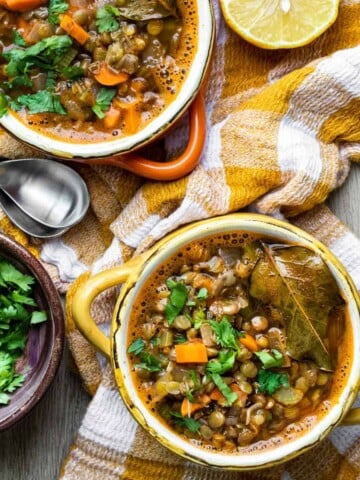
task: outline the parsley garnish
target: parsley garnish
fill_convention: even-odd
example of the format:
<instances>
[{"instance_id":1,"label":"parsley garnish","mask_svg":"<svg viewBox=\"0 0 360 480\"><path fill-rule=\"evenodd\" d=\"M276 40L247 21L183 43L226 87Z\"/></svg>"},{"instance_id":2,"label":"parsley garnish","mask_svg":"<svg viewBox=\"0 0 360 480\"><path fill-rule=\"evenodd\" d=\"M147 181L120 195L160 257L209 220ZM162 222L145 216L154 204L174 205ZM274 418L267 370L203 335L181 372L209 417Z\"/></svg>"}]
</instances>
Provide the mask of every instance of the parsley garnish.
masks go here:
<instances>
[{"instance_id":1,"label":"parsley garnish","mask_svg":"<svg viewBox=\"0 0 360 480\"><path fill-rule=\"evenodd\" d=\"M97 115L97 117L101 119L105 117L105 116L104 112L108 110L110 106L112 100L116 93L116 89L100 88L96 98L96 102L94 106L92 108L93 112Z\"/></svg>"},{"instance_id":2,"label":"parsley garnish","mask_svg":"<svg viewBox=\"0 0 360 480\"><path fill-rule=\"evenodd\" d=\"M7 113L8 105L8 101L6 97L3 93L0 92L0 118L6 114Z\"/></svg>"},{"instance_id":3,"label":"parsley garnish","mask_svg":"<svg viewBox=\"0 0 360 480\"><path fill-rule=\"evenodd\" d=\"M281 352L275 349L271 349L271 353L263 350L258 352L254 352L255 354L260 360L264 366L265 369L276 367L281 367L283 364L284 358Z\"/></svg>"},{"instance_id":4,"label":"parsley garnish","mask_svg":"<svg viewBox=\"0 0 360 480\"><path fill-rule=\"evenodd\" d=\"M185 428L194 433L198 432L200 427L200 423L192 418L190 417L183 417L180 413L174 412L170 412L170 413L174 420L174 423L180 426Z\"/></svg>"},{"instance_id":5,"label":"parsley garnish","mask_svg":"<svg viewBox=\"0 0 360 480\"><path fill-rule=\"evenodd\" d=\"M289 387L288 376L284 373L279 373L268 370L261 368L258 373L257 380L259 384L259 390L262 392L267 393L271 395L282 386Z\"/></svg>"},{"instance_id":6,"label":"parsley garnish","mask_svg":"<svg viewBox=\"0 0 360 480\"><path fill-rule=\"evenodd\" d=\"M96 15L96 24L99 33L109 32L113 32L119 29L119 23L116 17L120 15L119 9L110 4L108 4L103 7L97 10Z\"/></svg>"},{"instance_id":7,"label":"parsley garnish","mask_svg":"<svg viewBox=\"0 0 360 480\"><path fill-rule=\"evenodd\" d=\"M48 21L52 24L58 24L59 22L59 14L65 13L68 9L69 7L68 3L62 0L50 0L48 10Z\"/></svg>"},{"instance_id":8,"label":"parsley garnish","mask_svg":"<svg viewBox=\"0 0 360 480\"><path fill-rule=\"evenodd\" d=\"M202 310L196 310L193 314L193 319L194 327L195 329L199 329L205 319L205 312Z\"/></svg>"},{"instance_id":9,"label":"parsley garnish","mask_svg":"<svg viewBox=\"0 0 360 480\"><path fill-rule=\"evenodd\" d=\"M18 110L22 107L27 107L30 114L41 113L45 112L52 113L56 113L64 115L66 114L66 111L62 105L60 101L59 96L47 90L43 90L37 92L33 94L22 95L17 98L17 100L12 102L11 106L14 110Z\"/></svg>"},{"instance_id":10,"label":"parsley garnish","mask_svg":"<svg viewBox=\"0 0 360 480\"><path fill-rule=\"evenodd\" d=\"M208 292L206 288L204 286L203 288L199 288L201 289L199 290L197 295L197 299L202 300L204 300L208 298Z\"/></svg>"},{"instance_id":11,"label":"parsley garnish","mask_svg":"<svg viewBox=\"0 0 360 480\"><path fill-rule=\"evenodd\" d=\"M128 348L127 352L129 353L133 353L138 356L145 348L145 343L143 339L141 338L137 338Z\"/></svg>"},{"instance_id":12,"label":"parsley garnish","mask_svg":"<svg viewBox=\"0 0 360 480\"><path fill-rule=\"evenodd\" d=\"M173 323L175 319L179 314L181 312L187 301L188 296L188 292L186 287L184 284L176 282L170 279L168 279L166 283L171 292L169 300L165 308L165 314L167 321L169 325Z\"/></svg>"},{"instance_id":13,"label":"parsley garnish","mask_svg":"<svg viewBox=\"0 0 360 480\"><path fill-rule=\"evenodd\" d=\"M221 350L218 355L217 359L213 359L208 362L206 366L206 372L212 374L212 373L223 374L229 370L233 367L235 362L236 352L229 350Z\"/></svg>"},{"instance_id":14,"label":"parsley garnish","mask_svg":"<svg viewBox=\"0 0 360 480\"><path fill-rule=\"evenodd\" d=\"M41 323L46 320L46 313L43 311L33 310L37 305L32 293L32 287L35 282L35 278L29 275L25 275L11 264L3 259L0 259L0 404L5 404L9 403L9 394L22 385L26 376L15 372L15 364L18 358L22 355L26 345L28 331L31 324Z\"/></svg>"},{"instance_id":15,"label":"parsley garnish","mask_svg":"<svg viewBox=\"0 0 360 480\"><path fill-rule=\"evenodd\" d=\"M174 344L179 344L187 342L188 339L187 338L184 334L177 332L174 335Z\"/></svg>"},{"instance_id":16,"label":"parsley garnish","mask_svg":"<svg viewBox=\"0 0 360 480\"><path fill-rule=\"evenodd\" d=\"M161 371L162 367L161 368L161 363L159 359L147 352L141 352L138 356L141 361L141 363L140 364L136 364L135 367L152 372L154 372Z\"/></svg>"},{"instance_id":17,"label":"parsley garnish","mask_svg":"<svg viewBox=\"0 0 360 480\"><path fill-rule=\"evenodd\" d=\"M69 67L64 67L61 71L62 74L65 78L70 79L76 79L81 77L84 76L84 69L78 66L67 66Z\"/></svg>"},{"instance_id":18,"label":"parsley garnish","mask_svg":"<svg viewBox=\"0 0 360 480\"><path fill-rule=\"evenodd\" d=\"M18 46L23 47L27 46L26 45L26 43L24 39L21 35L17 30L14 30L13 33L13 43Z\"/></svg>"},{"instance_id":19,"label":"parsley garnish","mask_svg":"<svg viewBox=\"0 0 360 480\"><path fill-rule=\"evenodd\" d=\"M219 322L212 320L209 322L212 328L215 333L217 343L225 348L231 348L239 352L240 349L238 341L238 337L240 336L240 332L239 332L234 328L226 317L223 317L221 321Z\"/></svg>"},{"instance_id":20,"label":"parsley garnish","mask_svg":"<svg viewBox=\"0 0 360 480\"><path fill-rule=\"evenodd\" d=\"M216 373L212 373L210 376L212 380L224 396L227 402L228 406L232 405L237 399L238 397L236 393L231 390L229 386L228 386L220 375L220 374Z\"/></svg>"}]
</instances>

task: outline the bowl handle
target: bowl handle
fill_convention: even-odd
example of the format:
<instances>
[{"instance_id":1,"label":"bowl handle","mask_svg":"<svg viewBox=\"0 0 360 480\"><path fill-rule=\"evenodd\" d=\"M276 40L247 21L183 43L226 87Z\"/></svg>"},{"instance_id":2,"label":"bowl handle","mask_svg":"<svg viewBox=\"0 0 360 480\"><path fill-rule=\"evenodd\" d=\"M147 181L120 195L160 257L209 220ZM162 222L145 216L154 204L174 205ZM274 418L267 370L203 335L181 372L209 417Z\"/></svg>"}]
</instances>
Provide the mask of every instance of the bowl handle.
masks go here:
<instances>
[{"instance_id":1,"label":"bowl handle","mask_svg":"<svg viewBox=\"0 0 360 480\"><path fill-rule=\"evenodd\" d=\"M77 289L72 301L72 313L75 324L87 340L91 343L106 356L110 358L111 355L110 340L101 330L92 317L90 311L93 300L102 292L111 287L121 284L132 274L134 274L134 262L128 262L126 264L114 267L99 273L91 277Z\"/></svg>"},{"instance_id":2,"label":"bowl handle","mask_svg":"<svg viewBox=\"0 0 360 480\"><path fill-rule=\"evenodd\" d=\"M206 112L203 92L200 90L195 98L189 108L189 137L187 146L181 155L176 159L166 162L153 161L145 158L135 152L113 157L84 159L74 158L71 161L93 165L110 165L120 167L140 176L150 179L162 181L169 181L179 179L192 171L198 163L204 145L206 132Z\"/></svg>"}]
</instances>

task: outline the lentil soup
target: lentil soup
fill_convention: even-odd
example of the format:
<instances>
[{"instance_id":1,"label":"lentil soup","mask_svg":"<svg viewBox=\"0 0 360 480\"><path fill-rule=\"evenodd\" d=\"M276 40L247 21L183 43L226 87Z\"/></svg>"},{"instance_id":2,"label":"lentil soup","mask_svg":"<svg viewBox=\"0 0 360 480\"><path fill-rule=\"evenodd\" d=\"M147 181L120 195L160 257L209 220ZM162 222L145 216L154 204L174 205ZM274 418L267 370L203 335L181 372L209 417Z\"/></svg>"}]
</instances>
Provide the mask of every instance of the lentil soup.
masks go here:
<instances>
[{"instance_id":1,"label":"lentil soup","mask_svg":"<svg viewBox=\"0 0 360 480\"><path fill-rule=\"evenodd\" d=\"M112 0L98 3L92 0L36 0L24 2L34 7L23 9L23 1L1 0L0 4L1 34L0 55L0 114L5 114L8 108L16 112L15 116L32 129L55 139L76 143L84 143L115 140L138 132L168 107L178 95L187 76L197 50L198 19L196 3L192 0Z\"/></svg>"},{"instance_id":2,"label":"lentil soup","mask_svg":"<svg viewBox=\"0 0 360 480\"><path fill-rule=\"evenodd\" d=\"M229 453L255 453L295 439L312 429L337 402L349 378L352 355L352 333L346 305L330 270L320 257L308 248L293 244L280 244L272 239L241 232L229 232L189 243L159 266L144 283L134 302L129 321L127 348L133 382L142 401L158 419L189 442L204 448Z\"/></svg>"}]
</instances>

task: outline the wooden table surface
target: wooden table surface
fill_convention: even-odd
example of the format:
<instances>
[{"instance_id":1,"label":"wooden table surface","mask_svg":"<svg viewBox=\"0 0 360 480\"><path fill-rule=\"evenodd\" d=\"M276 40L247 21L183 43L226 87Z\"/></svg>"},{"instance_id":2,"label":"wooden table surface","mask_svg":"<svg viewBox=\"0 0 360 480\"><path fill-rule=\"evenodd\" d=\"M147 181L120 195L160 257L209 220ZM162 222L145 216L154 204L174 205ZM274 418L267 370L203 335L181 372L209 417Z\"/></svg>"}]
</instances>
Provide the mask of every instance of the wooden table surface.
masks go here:
<instances>
[{"instance_id":1,"label":"wooden table surface","mask_svg":"<svg viewBox=\"0 0 360 480\"><path fill-rule=\"evenodd\" d=\"M90 398L83 390L77 376L71 371L68 351L66 348L59 372L52 386L43 400L22 423L18 424L10 430L0 434L0 480L57 480L62 461L66 455L77 431L86 410ZM338 217L351 227L354 233L360 236L360 216L359 212L360 196L360 166L353 165L346 183L329 198L328 205Z\"/></svg>"}]
</instances>

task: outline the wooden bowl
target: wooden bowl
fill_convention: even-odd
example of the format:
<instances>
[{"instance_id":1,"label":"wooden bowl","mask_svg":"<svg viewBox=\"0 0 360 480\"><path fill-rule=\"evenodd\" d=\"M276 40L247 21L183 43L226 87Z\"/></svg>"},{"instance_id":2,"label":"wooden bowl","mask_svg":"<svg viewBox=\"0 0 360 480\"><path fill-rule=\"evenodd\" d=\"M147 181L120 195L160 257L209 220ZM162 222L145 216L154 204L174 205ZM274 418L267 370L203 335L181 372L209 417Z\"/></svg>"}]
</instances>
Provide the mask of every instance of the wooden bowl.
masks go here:
<instances>
[{"instance_id":1,"label":"wooden bowl","mask_svg":"<svg viewBox=\"0 0 360 480\"><path fill-rule=\"evenodd\" d=\"M58 369L62 355L64 343L64 320L62 304L58 293L50 277L39 261L21 245L9 237L0 233L0 256L10 262L23 273L34 276L37 281L33 290L35 298L41 310L46 310L48 319L45 323L31 327L25 351L21 359L21 371L27 371L25 383L12 394L8 405L0 406L0 432L12 426L26 416L44 395L52 382Z\"/></svg>"}]
</instances>

